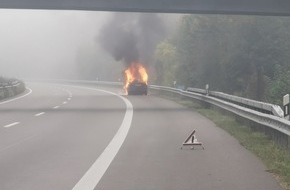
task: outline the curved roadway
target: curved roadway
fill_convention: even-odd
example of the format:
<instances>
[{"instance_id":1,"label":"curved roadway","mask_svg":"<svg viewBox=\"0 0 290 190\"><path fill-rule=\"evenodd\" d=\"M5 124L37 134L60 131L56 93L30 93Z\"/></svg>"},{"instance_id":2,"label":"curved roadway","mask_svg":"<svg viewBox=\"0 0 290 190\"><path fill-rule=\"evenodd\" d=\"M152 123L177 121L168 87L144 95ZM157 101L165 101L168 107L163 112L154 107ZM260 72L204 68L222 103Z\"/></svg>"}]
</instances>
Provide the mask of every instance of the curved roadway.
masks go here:
<instances>
[{"instance_id":1,"label":"curved roadway","mask_svg":"<svg viewBox=\"0 0 290 190\"><path fill-rule=\"evenodd\" d=\"M52 190L79 189L126 190L181 190L185 189L208 190L254 190L258 189L269 190L280 190L280 187L269 173L265 172L265 167L258 159L242 147L236 140L202 116L174 102L153 96L120 96L120 90L114 89L97 90L95 87L69 86L58 84L45 84L29 83L26 95L10 101L0 102L0 190L7 190L21 189L26 190ZM199 149L192 150L188 148L180 149L181 144L193 129L197 130L198 140L204 143L205 150ZM109 92L118 94L114 95Z\"/></svg>"}]
</instances>

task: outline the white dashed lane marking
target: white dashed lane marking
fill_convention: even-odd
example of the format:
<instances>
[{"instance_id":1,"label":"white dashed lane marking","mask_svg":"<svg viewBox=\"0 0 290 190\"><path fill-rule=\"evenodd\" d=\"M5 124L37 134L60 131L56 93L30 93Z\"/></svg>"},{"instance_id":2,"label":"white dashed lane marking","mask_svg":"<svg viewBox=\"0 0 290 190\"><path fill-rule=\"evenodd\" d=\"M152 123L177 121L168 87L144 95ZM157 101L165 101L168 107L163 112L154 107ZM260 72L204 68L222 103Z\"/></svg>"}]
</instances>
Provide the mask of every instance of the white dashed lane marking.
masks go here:
<instances>
[{"instance_id":1,"label":"white dashed lane marking","mask_svg":"<svg viewBox=\"0 0 290 190\"><path fill-rule=\"evenodd\" d=\"M7 128L20 124L20 122L15 122L4 126L4 128Z\"/></svg>"},{"instance_id":2,"label":"white dashed lane marking","mask_svg":"<svg viewBox=\"0 0 290 190\"><path fill-rule=\"evenodd\" d=\"M41 112L37 114L34 115L37 117L42 115L46 113L45 112Z\"/></svg>"}]
</instances>

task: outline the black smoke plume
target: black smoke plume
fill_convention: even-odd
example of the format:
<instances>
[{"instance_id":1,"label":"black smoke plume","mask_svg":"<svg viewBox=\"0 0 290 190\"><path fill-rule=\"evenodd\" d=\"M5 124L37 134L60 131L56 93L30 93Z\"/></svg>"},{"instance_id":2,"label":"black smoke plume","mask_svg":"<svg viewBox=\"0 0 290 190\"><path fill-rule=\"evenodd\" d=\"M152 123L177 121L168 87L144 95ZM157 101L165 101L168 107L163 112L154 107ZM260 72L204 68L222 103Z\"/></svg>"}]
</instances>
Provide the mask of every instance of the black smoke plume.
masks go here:
<instances>
[{"instance_id":1,"label":"black smoke plume","mask_svg":"<svg viewBox=\"0 0 290 190\"><path fill-rule=\"evenodd\" d=\"M165 29L162 21L157 14L148 14L126 13L115 13L110 21L107 22L101 30L98 39L102 47L107 51L118 61L122 61L128 65L133 62L137 62L139 61L146 65L150 64L155 48L156 44L164 38L165 34L164 35Z\"/></svg>"}]
</instances>

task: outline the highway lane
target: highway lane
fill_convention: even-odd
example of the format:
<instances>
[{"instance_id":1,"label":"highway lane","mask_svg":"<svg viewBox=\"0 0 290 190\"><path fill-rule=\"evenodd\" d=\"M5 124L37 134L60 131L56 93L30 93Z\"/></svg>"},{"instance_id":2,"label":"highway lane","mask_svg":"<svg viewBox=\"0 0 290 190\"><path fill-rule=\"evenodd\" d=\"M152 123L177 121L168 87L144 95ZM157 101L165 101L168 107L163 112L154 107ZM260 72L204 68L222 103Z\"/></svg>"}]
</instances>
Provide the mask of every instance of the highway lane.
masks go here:
<instances>
[{"instance_id":1,"label":"highway lane","mask_svg":"<svg viewBox=\"0 0 290 190\"><path fill-rule=\"evenodd\" d=\"M196 189L200 190L217 189L229 190L236 189L281 189L259 160L245 149L233 138L201 115L171 101L153 96L127 96L128 100L133 104L134 114L130 130L122 147L98 184L95 189L106 189L110 190L119 189L133 190L140 189ZM0 116L1 126L10 122L21 121L16 125L8 128L0 127L0 189L72 189L91 167L103 152L120 127L127 108L121 98L87 88L45 84L47 85L29 84L34 93L24 98L7 104L0 105ZM181 144L193 129L197 130L197 139L204 143L205 150L180 149ZM106 88L105 90L120 93L119 89ZM42 111L46 113L39 116L34 116ZM54 106L61 106L55 110ZM71 100L67 99L72 95Z\"/></svg>"},{"instance_id":2,"label":"highway lane","mask_svg":"<svg viewBox=\"0 0 290 190\"><path fill-rule=\"evenodd\" d=\"M219 190L252 190L256 189L271 190L280 190L281 188L273 178L271 174L266 172L263 164L255 156L245 149L232 137L206 118L174 102L157 97L151 96L128 96L134 107L134 116L130 132L122 148L99 184L95 189L98 190L113 190L117 189L136 190L136 189L157 190L165 189L168 190L187 190L191 189L200 190L207 190L212 189ZM205 150L200 149L192 150L186 148L181 151L180 146L193 129L196 129L198 140L204 143Z\"/></svg>"},{"instance_id":3,"label":"highway lane","mask_svg":"<svg viewBox=\"0 0 290 190\"><path fill-rule=\"evenodd\" d=\"M32 84L28 86L33 90L32 94L24 98L0 107L0 111L7 114L0 115L0 120L10 120L12 123L15 116L15 121L20 121L20 124L7 128L1 127L0 132L0 189L72 189L78 181L104 150L120 127L126 110L125 104L119 98L102 92L84 89L54 85L44 85ZM70 102L68 99L70 95L66 91L71 92L72 96ZM45 114L39 116L35 116L35 114L45 112ZM58 105L60 106L57 110L53 107ZM66 100L67 104L63 104Z\"/></svg>"}]
</instances>

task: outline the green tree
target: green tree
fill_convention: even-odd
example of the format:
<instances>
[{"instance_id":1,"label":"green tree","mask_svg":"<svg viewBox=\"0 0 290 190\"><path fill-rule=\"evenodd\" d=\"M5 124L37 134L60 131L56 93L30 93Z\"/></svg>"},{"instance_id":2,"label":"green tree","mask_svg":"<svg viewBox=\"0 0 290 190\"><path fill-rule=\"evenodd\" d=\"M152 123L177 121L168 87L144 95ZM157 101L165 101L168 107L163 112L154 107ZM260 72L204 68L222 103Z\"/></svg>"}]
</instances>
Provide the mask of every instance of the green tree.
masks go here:
<instances>
[{"instance_id":1,"label":"green tree","mask_svg":"<svg viewBox=\"0 0 290 190\"><path fill-rule=\"evenodd\" d=\"M272 81L270 82L269 86L269 90L267 94L268 96L267 98L271 100L272 103L278 104L282 106L282 98L285 94L289 94L290 92L290 70L288 70L284 69L281 65L276 65L275 69L274 70L274 77Z\"/></svg>"},{"instance_id":2,"label":"green tree","mask_svg":"<svg viewBox=\"0 0 290 190\"><path fill-rule=\"evenodd\" d=\"M259 100L269 99L268 92L268 88L272 89L275 84L274 69L276 65L280 65L284 70L289 70L290 54L290 20L285 17L238 16L232 15L186 15L180 21L180 25L171 43L176 47L176 58L177 62L176 71L176 79L187 86L196 87L203 87L208 83L212 89L243 96Z\"/></svg>"},{"instance_id":3,"label":"green tree","mask_svg":"<svg viewBox=\"0 0 290 190\"><path fill-rule=\"evenodd\" d=\"M176 47L167 40L166 40L159 43L156 48L154 58L155 56L155 61L157 64L156 66L157 78L156 82L162 85L173 86L173 81L177 80L175 78L175 72L177 63L176 58Z\"/></svg>"}]
</instances>

